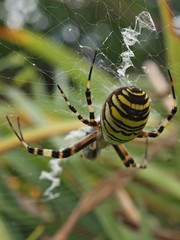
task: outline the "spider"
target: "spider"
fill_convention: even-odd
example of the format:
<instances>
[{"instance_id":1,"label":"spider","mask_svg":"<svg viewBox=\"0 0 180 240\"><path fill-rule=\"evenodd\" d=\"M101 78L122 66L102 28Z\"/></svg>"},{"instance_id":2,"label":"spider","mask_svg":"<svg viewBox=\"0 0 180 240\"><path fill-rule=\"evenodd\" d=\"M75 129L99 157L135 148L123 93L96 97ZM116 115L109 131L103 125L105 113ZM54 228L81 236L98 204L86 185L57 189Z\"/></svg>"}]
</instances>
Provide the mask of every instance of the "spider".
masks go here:
<instances>
[{"instance_id":1,"label":"spider","mask_svg":"<svg viewBox=\"0 0 180 240\"><path fill-rule=\"evenodd\" d=\"M89 159L95 159L102 148L103 148L111 144L123 162L126 167L142 168L146 168L147 164L146 156L142 163L136 163L123 144L136 138L155 138L159 136L173 117L177 111L177 106L174 86L172 77L170 71L168 70L173 100L173 103L171 111L165 120L163 120L160 126L155 130L148 132L143 130L147 122L150 111L150 103L151 101L147 93L143 90L133 86L121 87L113 91L107 98L104 103L101 114L100 120L96 120L95 117L92 103L90 86L91 82L91 77L97 53L97 50L95 53L90 67L85 94L88 107L89 119L84 118L69 101L61 87L57 84L58 88L68 107L82 123L88 126L88 129L84 138L71 146L61 150L43 149L29 146L24 138L21 129L19 116L17 119L18 131L15 130L8 116L6 117L11 128L17 137L29 153L63 159L61 158L66 158L82 150L85 157Z\"/></svg>"}]
</instances>

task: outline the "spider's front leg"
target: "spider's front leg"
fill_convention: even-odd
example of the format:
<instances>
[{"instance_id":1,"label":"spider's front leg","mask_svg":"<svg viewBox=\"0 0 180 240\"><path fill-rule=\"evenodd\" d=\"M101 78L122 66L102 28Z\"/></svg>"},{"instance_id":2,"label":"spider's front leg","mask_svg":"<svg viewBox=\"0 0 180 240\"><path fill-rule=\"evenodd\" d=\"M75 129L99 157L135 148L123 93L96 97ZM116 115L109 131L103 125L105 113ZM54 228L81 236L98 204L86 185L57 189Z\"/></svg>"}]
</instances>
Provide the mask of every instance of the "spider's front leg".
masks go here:
<instances>
[{"instance_id":1,"label":"spider's front leg","mask_svg":"<svg viewBox=\"0 0 180 240\"><path fill-rule=\"evenodd\" d=\"M139 168L144 169L147 167L147 152L145 152L145 156L143 162L141 163L136 163L123 144L118 144L120 145L113 145L114 148L118 155L122 160L124 165L126 166L124 167L129 167L131 166L135 168Z\"/></svg>"},{"instance_id":2,"label":"spider's front leg","mask_svg":"<svg viewBox=\"0 0 180 240\"><path fill-rule=\"evenodd\" d=\"M12 130L15 134L19 140L21 142L28 152L37 155L42 155L48 157L61 158L59 159L66 158L73 155L81 150L87 146L95 141L96 141L97 134L96 131L91 134L88 135L78 142L71 146L61 150L45 149L38 148L29 146L27 142L25 140L22 133L20 125L20 120L18 116L17 120L18 128L18 132L15 130L8 116L6 117L10 126Z\"/></svg>"}]
</instances>

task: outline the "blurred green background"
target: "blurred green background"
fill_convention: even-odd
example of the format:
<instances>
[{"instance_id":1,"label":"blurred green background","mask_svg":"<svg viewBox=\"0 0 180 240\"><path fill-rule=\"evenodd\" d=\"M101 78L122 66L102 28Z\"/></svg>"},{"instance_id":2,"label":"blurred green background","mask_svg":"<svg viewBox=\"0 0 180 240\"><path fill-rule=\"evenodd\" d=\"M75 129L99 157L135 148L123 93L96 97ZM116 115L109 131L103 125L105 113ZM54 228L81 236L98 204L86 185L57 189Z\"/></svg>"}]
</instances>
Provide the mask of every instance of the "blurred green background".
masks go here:
<instances>
[{"instance_id":1,"label":"blurred green background","mask_svg":"<svg viewBox=\"0 0 180 240\"><path fill-rule=\"evenodd\" d=\"M170 99L170 91L163 92L163 86L159 83L154 87L142 70L142 66L146 60L151 59L159 66L163 74L167 76L166 67L170 68L175 84L177 98L180 99L180 72L179 68L180 58L180 4L178 0L169 1L165 0L153 1L140 0L134 1L125 0L117 1L89 1L85 0L63 1L25 1L21 0L15 1L5 0L0 2L0 95L0 226L1 240L26 239L30 240L41 239L53 239L59 232L82 197L89 197L83 213L83 204L76 210L82 216L70 231L67 239L77 240L86 239L106 240L123 239L180 239L180 194L179 181L180 177L179 144L179 113L160 137L149 142L148 153L150 161L148 169L135 172L125 168L111 147L104 149L96 161L88 161L81 157L79 153L60 163L63 170L54 177L61 180L61 185L55 188L52 193L61 195L53 199L48 200L43 194L50 185L51 181L38 179L42 171L50 172L49 158L28 154L11 130L6 120L6 115L20 116L23 133L28 143L34 146L58 149L69 145L70 140L63 139L71 131L83 126L68 109L55 84L57 82L62 86L69 99L84 116L88 116L84 92L89 69L94 51L98 48L98 54L92 77L92 90L93 100L96 116L100 115L103 102L110 92L122 83L118 81L117 70L121 63L120 53L126 49L122 39L121 31L124 27L135 27L135 18L141 11L149 11L158 32L142 31L137 44L131 48L135 55L132 60L135 67L128 69L129 81L139 87L144 87L151 97L153 108L149 125L150 129L154 128L161 120L167 116L166 99ZM143 157L145 144L143 140L135 140L126 145L135 159L140 161ZM119 181L119 188L111 185L112 179ZM103 191L98 191L100 184L106 193L110 191L109 195L103 197ZM16 125L16 117L12 117L12 122ZM91 196L85 194L95 189ZM73 143L78 139L74 136Z\"/></svg>"}]
</instances>

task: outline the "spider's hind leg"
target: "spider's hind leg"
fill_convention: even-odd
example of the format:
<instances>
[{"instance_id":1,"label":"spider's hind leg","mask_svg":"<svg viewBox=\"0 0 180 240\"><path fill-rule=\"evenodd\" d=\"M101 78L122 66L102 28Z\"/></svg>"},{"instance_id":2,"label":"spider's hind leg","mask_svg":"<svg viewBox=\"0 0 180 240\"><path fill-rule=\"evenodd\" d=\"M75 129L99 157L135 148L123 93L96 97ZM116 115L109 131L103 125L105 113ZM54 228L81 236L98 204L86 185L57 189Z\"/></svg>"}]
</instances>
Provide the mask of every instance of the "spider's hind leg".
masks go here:
<instances>
[{"instance_id":1,"label":"spider's hind leg","mask_svg":"<svg viewBox=\"0 0 180 240\"><path fill-rule=\"evenodd\" d=\"M98 125L97 124L95 118L93 106L91 96L91 77L94 66L95 60L96 60L97 52L98 51L95 51L93 59L90 67L87 83L86 90L85 94L88 107L89 115L89 119L92 126Z\"/></svg>"},{"instance_id":2,"label":"spider's hind leg","mask_svg":"<svg viewBox=\"0 0 180 240\"><path fill-rule=\"evenodd\" d=\"M168 71L171 87L172 98L173 102L172 107L170 112L167 116L158 127L154 132L154 130L149 132L145 131L143 131L136 137L141 138L145 138L143 137L148 138L146 137L154 138L158 137L164 130L166 126L167 126L174 116L176 114L177 110L177 104L175 91L174 86L173 79L172 77L169 69L167 69Z\"/></svg>"},{"instance_id":3,"label":"spider's hind leg","mask_svg":"<svg viewBox=\"0 0 180 240\"><path fill-rule=\"evenodd\" d=\"M96 50L90 67L87 83L86 90L85 94L88 107L89 115L89 120L82 117L82 116L70 102L66 96L62 88L57 84L57 86L66 103L69 108L81 122L87 125L92 127L96 127L98 124L96 120L95 119L93 105L92 106L91 92L90 87L91 77L94 65L97 53L97 51Z\"/></svg>"},{"instance_id":4,"label":"spider's hind leg","mask_svg":"<svg viewBox=\"0 0 180 240\"><path fill-rule=\"evenodd\" d=\"M75 115L80 121L86 125L91 126L90 121L82 117L81 115L76 109L70 102L66 96L64 92L61 87L57 84L57 86L66 103L69 108Z\"/></svg>"}]
</instances>

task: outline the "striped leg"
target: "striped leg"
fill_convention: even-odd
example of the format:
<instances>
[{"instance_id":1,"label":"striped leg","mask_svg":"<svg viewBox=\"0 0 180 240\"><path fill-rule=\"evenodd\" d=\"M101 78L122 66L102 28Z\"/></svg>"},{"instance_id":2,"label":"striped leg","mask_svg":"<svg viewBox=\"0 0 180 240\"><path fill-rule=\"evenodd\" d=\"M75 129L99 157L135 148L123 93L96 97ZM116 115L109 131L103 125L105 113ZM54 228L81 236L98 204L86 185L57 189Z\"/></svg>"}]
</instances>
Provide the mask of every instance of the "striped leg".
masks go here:
<instances>
[{"instance_id":1,"label":"striped leg","mask_svg":"<svg viewBox=\"0 0 180 240\"><path fill-rule=\"evenodd\" d=\"M143 131L136 137L140 138L149 137L154 138L159 136L163 131L167 125L171 120L173 118L177 111L177 105L175 91L172 77L170 72L168 69L168 72L171 84L171 88L173 100L173 105L172 109L170 113L165 120L164 120L156 131L149 132Z\"/></svg>"},{"instance_id":2,"label":"striped leg","mask_svg":"<svg viewBox=\"0 0 180 240\"><path fill-rule=\"evenodd\" d=\"M95 141L97 136L96 132L93 133L85 137L80 141L76 143L70 147L60 150L45 149L35 148L28 145L26 141L25 141L21 130L19 117L17 118L18 128L19 133L15 130L8 116L7 115L7 119L11 128L15 134L18 138L20 142L21 142L28 152L37 155L41 155L49 157L60 158L60 159L69 157L70 156L78 152L87 146Z\"/></svg>"},{"instance_id":3,"label":"striped leg","mask_svg":"<svg viewBox=\"0 0 180 240\"><path fill-rule=\"evenodd\" d=\"M91 97L91 91L90 89L91 77L94 65L97 53L97 51L95 51L94 57L92 61L88 77L86 91L85 93L88 106L89 113L89 117L91 125L91 126L95 126L97 125L97 121L96 123L94 113Z\"/></svg>"},{"instance_id":4,"label":"striped leg","mask_svg":"<svg viewBox=\"0 0 180 240\"><path fill-rule=\"evenodd\" d=\"M89 120L83 118L81 115L76 109L73 105L72 106L69 100L68 100L64 92L60 86L58 84L57 86L58 88L61 93L61 94L66 102L69 108L81 122L89 126L91 126L91 124Z\"/></svg>"},{"instance_id":5,"label":"striped leg","mask_svg":"<svg viewBox=\"0 0 180 240\"><path fill-rule=\"evenodd\" d=\"M95 50L94 58L93 58L89 73L87 83L86 91L85 93L88 106L89 116L89 120L83 118L79 112L76 109L73 105L71 105L70 101L69 101L61 87L58 84L57 86L63 97L67 104L69 108L76 116L81 122L89 126L96 126L98 125L95 119L93 107L91 98L90 83L92 72L94 64L96 57L97 53Z\"/></svg>"},{"instance_id":6,"label":"striped leg","mask_svg":"<svg viewBox=\"0 0 180 240\"><path fill-rule=\"evenodd\" d=\"M147 152L145 153L145 157L142 163L135 163L135 162L131 155L129 154L127 150L123 144L118 144L120 145L113 145L114 148L117 153L122 160L125 166L128 167L133 166L131 167L138 168L143 168L143 169L147 167Z\"/></svg>"}]
</instances>

